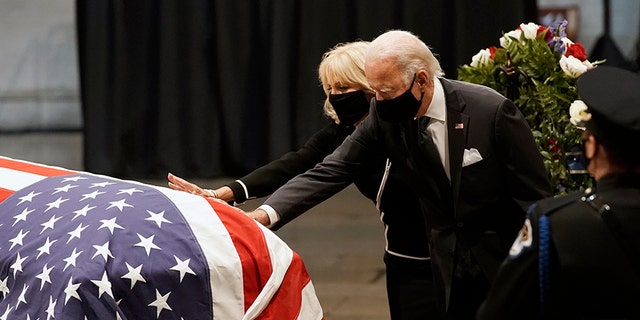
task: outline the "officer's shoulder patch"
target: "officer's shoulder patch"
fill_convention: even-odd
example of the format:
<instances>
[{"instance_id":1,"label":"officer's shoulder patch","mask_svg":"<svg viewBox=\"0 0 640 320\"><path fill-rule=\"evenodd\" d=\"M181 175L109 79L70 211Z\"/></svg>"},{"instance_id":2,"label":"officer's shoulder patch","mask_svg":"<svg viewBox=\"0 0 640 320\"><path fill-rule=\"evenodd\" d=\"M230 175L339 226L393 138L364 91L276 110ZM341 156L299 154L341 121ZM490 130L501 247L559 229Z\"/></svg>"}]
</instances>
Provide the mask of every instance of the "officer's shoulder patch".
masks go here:
<instances>
[{"instance_id":1,"label":"officer's shoulder patch","mask_svg":"<svg viewBox=\"0 0 640 320\"><path fill-rule=\"evenodd\" d=\"M532 243L533 239L533 234L530 220L527 218L525 221L523 226L519 232L518 235L509 252L509 257L512 258L518 257L525 249L530 247Z\"/></svg>"}]
</instances>

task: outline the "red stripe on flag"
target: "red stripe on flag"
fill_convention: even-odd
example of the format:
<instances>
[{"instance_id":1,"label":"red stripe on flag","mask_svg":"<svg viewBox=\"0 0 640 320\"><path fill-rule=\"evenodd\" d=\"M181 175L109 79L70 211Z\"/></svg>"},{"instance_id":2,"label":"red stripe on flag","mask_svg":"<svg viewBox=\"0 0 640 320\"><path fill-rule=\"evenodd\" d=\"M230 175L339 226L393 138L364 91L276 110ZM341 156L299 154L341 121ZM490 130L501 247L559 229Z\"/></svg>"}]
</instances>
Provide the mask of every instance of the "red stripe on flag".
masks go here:
<instances>
[{"instance_id":1,"label":"red stripe on flag","mask_svg":"<svg viewBox=\"0 0 640 320\"><path fill-rule=\"evenodd\" d=\"M76 171L71 171L59 168L50 167L31 163L28 162L18 161L0 157L0 167L12 169L30 173L49 177L77 173Z\"/></svg>"},{"instance_id":2,"label":"red stripe on flag","mask_svg":"<svg viewBox=\"0 0 640 320\"><path fill-rule=\"evenodd\" d=\"M302 302L302 293L305 286L311 281L301 258L297 253L293 252L292 262L278 291L267 308L255 319L296 319L300 313Z\"/></svg>"},{"instance_id":3,"label":"red stripe on flag","mask_svg":"<svg viewBox=\"0 0 640 320\"><path fill-rule=\"evenodd\" d=\"M254 220L233 208L225 204L209 198L210 203L227 229L230 235L241 261L242 266L244 293L244 311L246 312L253 303L265 284L269 279L273 270L268 247L265 240L262 232Z\"/></svg>"},{"instance_id":4,"label":"red stripe on flag","mask_svg":"<svg viewBox=\"0 0 640 320\"><path fill-rule=\"evenodd\" d=\"M0 202L2 202L8 197L12 194L14 193L14 191L3 188L0 188Z\"/></svg>"}]
</instances>

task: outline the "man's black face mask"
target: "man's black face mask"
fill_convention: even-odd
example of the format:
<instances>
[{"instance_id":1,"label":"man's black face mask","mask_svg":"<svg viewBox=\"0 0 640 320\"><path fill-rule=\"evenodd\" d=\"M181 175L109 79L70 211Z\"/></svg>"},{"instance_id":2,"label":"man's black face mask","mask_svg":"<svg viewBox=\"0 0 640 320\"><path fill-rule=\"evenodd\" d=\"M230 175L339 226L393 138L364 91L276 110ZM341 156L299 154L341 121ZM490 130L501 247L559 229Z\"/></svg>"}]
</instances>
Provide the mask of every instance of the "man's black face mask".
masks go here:
<instances>
[{"instance_id":1,"label":"man's black face mask","mask_svg":"<svg viewBox=\"0 0 640 320\"><path fill-rule=\"evenodd\" d=\"M411 119L415 117L422 102L424 95L424 91L418 101L414 96L411 91L415 82L416 76L415 74L411 84L411 85L407 91L395 98L387 100L376 100L376 111L382 120L390 122L399 122L405 120Z\"/></svg>"}]
</instances>

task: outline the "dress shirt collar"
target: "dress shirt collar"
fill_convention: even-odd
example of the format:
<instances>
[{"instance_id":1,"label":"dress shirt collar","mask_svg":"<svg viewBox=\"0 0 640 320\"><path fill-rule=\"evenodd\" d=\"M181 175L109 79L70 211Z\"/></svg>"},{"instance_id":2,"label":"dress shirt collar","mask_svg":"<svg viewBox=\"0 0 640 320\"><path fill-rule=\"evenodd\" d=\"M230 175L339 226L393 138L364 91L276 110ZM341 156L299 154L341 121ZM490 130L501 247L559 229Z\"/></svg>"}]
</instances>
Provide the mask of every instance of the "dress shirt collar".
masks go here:
<instances>
[{"instance_id":1,"label":"dress shirt collar","mask_svg":"<svg viewBox=\"0 0 640 320\"><path fill-rule=\"evenodd\" d=\"M434 81L434 90L432 99L425 115L433 119L438 120L444 123L446 118L446 105L443 88L439 78L435 77L433 81Z\"/></svg>"}]
</instances>

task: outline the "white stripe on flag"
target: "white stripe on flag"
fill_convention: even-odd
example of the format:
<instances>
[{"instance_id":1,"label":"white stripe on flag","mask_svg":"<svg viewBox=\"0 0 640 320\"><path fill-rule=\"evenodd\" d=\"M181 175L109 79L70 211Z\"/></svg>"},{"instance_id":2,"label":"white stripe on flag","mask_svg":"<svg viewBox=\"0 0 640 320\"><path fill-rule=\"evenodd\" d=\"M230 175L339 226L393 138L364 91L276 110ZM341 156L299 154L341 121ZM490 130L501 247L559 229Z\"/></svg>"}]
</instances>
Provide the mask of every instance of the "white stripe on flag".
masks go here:
<instances>
[{"instance_id":1,"label":"white stripe on flag","mask_svg":"<svg viewBox=\"0 0 640 320\"><path fill-rule=\"evenodd\" d=\"M315 289L311 281L304 287L302 294L302 298L301 311L297 318L298 320L317 319L321 319L323 315L323 311L318 299L316 295Z\"/></svg>"},{"instance_id":2,"label":"white stripe on flag","mask_svg":"<svg viewBox=\"0 0 640 320\"><path fill-rule=\"evenodd\" d=\"M293 254L292 250L279 238L271 231L262 225L256 222L256 223L262 230L269 249L269 251L272 267L272 272L268 280L252 305L251 305L242 319L247 320L254 319L259 316L262 312L269 304L275 294L279 289L292 260Z\"/></svg>"},{"instance_id":3,"label":"white stripe on flag","mask_svg":"<svg viewBox=\"0 0 640 320\"><path fill-rule=\"evenodd\" d=\"M214 313L215 319L241 319L244 313L244 300L242 267L238 253L226 228L211 206L204 198L187 193L163 187L155 187L166 195L177 207L184 216L194 233L209 265Z\"/></svg>"},{"instance_id":4,"label":"white stripe on flag","mask_svg":"<svg viewBox=\"0 0 640 320\"><path fill-rule=\"evenodd\" d=\"M0 187L6 189L10 190L15 191L19 190L39 181L46 178L45 176L38 175L21 171L4 168L0 168L0 176L4 177L0 180Z\"/></svg>"}]
</instances>

